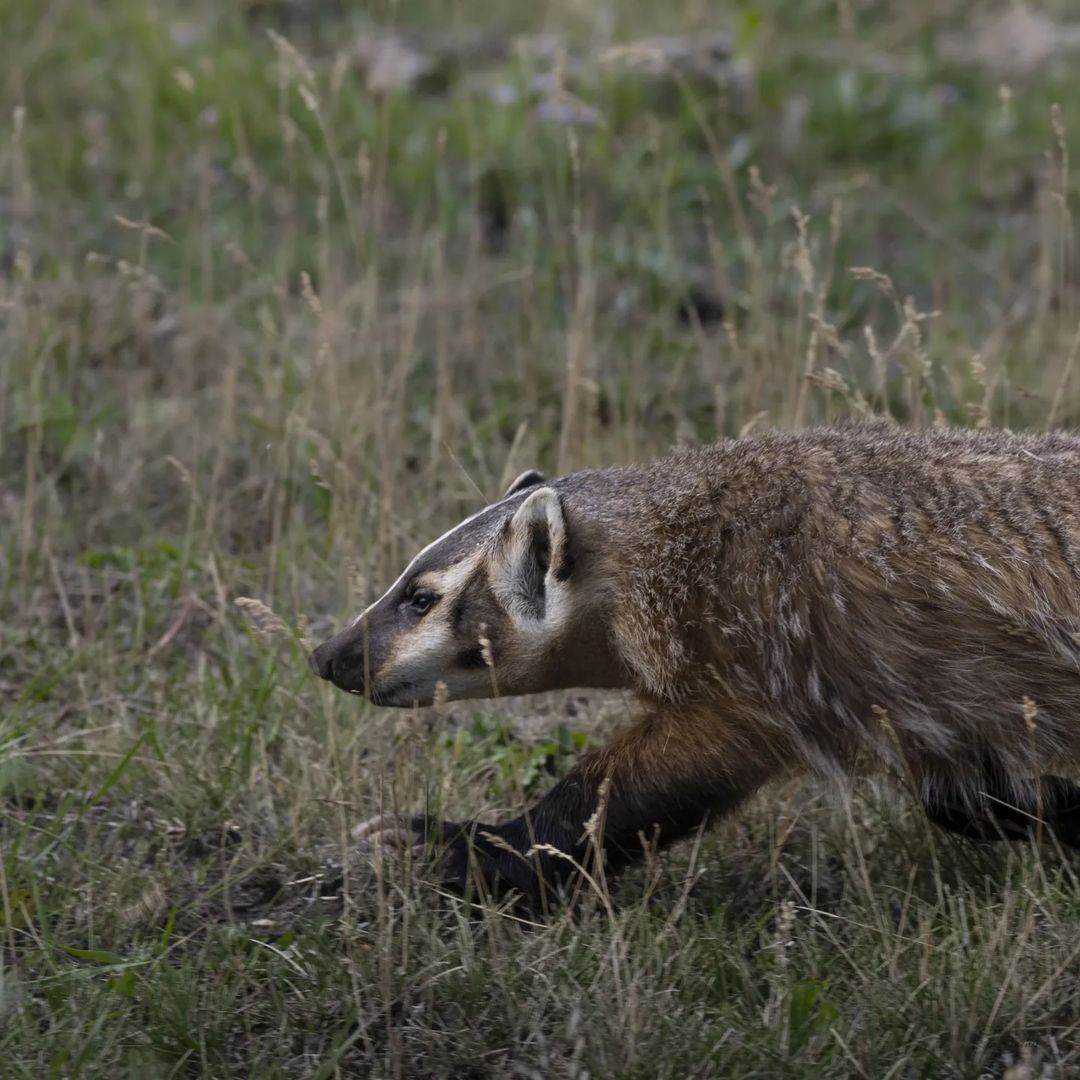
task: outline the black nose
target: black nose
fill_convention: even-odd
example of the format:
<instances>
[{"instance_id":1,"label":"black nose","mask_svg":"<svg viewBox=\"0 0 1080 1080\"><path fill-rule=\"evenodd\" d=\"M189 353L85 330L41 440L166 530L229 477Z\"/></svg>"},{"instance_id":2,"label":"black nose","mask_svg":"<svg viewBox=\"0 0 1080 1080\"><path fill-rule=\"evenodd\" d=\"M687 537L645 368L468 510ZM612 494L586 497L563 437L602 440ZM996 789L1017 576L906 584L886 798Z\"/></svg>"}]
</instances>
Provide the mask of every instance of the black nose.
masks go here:
<instances>
[{"instance_id":1,"label":"black nose","mask_svg":"<svg viewBox=\"0 0 1080 1080\"><path fill-rule=\"evenodd\" d=\"M346 630L322 643L310 654L309 664L313 672L321 678L330 681L340 689L355 693L363 693L365 688L365 674L366 658L361 639L352 630Z\"/></svg>"},{"instance_id":2,"label":"black nose","mask_svg":"<svg viewBox=\"0 0 1080 1080\"><path fill-rule=\"evenodd\" d=\"M309 665L312 671L321 678L328 680L333 679L333 667L334 655L337 651L333 641L327 641L316 648L309 656Z\"/></svg>"}]
</instances>

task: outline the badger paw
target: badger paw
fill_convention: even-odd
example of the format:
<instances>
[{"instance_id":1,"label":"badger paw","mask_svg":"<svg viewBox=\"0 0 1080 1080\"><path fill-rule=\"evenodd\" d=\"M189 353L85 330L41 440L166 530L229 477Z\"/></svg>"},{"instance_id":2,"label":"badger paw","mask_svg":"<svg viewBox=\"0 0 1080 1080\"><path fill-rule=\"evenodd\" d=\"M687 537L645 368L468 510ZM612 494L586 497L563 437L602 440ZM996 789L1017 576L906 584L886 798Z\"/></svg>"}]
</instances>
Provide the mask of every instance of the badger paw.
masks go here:
<instances>
[{"instance_id":1,"label":"badger paw","mask_svg":"<svg viewBox=\"0 0 1080 1080\"><path fill-rule=\"evenodd\" d=\"M540 912L544 891L553 889L564 864L546 865L544 879L538 874L536 865L521 855L521 848L527 844L526 837L517 835L518 820L499 826L470 821L457 823L421 816L378 815L356 826L352 834L362 847L377 853L392 851L399 854L408 850L414 858L421 856L430 846L437 861L440 883L444 889L460 896L501 902L511 894L516 898L512 906L522 914Z\"/></svg>"},{"instance_id":2,"label":"badger paw","mask_svg":"<svg viewBox=\"0 0 1080 1080\"><path fill-rule=\"evenodd\" d=\"M422 857L430 847L436 859L443 887L463 895L469 879L470 838L466 826L422 816L408 816L392 814L381 814L361 822L353 828L352 835L359 848L380 857L388 853L401 856L407 853L414 858Z\"/></svg>"},{"instance_id":3,"label":"badger paw","mask_svg":"<svg viewBox=\"0 0 1080 1080\"><path fill-rule=\"evenodd\" d=\"M413 819L399 815L381 814L360 823L353 828L352 835L361 849L379 853L390 851L402 853L408 850L414 856L418 856L424 852L424 834L422 828L418 833L413 825Z\"/></svg>"}]
</instances>

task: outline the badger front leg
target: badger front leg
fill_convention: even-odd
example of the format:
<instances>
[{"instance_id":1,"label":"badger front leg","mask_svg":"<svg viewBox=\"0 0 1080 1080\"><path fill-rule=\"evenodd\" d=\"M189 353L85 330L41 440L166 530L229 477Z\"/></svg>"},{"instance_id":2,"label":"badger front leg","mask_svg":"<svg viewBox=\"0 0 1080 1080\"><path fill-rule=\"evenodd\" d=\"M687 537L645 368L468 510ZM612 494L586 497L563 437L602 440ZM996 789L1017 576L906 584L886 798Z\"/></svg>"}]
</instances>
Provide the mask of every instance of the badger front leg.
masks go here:
<instances>
[{"instance_id":1,"label":"badger front leg","mask_svg":"<svg viewBox=\"0 0 1080 1080\"><path fill-rule=\"evenodd\" d=\"M512 890L520 894L522 906L539 914L585 871L596 880L595 851L602 851L603 871L607 875L643 857L646 846L662 846L689 834L711 818L729 811L766 780L770 771L764 754L754 752L735 724L709 709L654 707L642 720L588 756L524 815L496 826L475 822L449 823L422 817L411 819L412 832L444 845L443 880L447 887L464 895L474 888L497 898ZM587 825L596 815L595 844L590 840Z\"/></svg>"}]
</instances>

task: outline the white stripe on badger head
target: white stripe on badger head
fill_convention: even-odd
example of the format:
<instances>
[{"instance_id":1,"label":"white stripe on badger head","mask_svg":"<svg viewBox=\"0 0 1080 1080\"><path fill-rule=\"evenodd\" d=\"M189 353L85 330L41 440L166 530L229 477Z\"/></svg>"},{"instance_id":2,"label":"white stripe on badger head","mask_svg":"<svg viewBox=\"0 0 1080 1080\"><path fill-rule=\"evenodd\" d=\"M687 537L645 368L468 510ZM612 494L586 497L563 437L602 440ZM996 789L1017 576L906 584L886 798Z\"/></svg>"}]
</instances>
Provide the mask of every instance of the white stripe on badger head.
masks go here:
<instances>
[{"instance_id":1,"label":"white stripe on badger head","mask_svg":"<svg viewBox=\"0 0 1080 1080\"><path fill-rule=\"evenodd\" d=\"M513 498L519 497L522 493L518 492L506 496L486 506L477 512L471 515L427 545L413 558L402 573L382 595L365 609L349 623L348 628L352 628L359 624L366 614L391 593L410 576L416 563L439 544L479 518L488 511Z\"/></svg>"}]
</instances>

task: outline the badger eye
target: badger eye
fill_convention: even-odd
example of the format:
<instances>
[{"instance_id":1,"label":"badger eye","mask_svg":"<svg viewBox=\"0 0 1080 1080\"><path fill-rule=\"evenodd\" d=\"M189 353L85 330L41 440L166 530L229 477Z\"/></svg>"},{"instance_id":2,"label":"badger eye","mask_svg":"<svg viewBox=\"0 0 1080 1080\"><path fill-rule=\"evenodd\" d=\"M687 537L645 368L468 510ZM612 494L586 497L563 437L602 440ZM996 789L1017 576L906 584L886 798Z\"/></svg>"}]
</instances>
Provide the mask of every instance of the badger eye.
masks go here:
<instances>
[{"instance_id":1,"label":"badger eye","mask_svg":"<svg viewBox=\"0 0 1080 1080\"><path fill-rule=\"evenodd\" d=\"M422 615L427 613L435 603L437 597L429 590L419 590L412 597L409 605L411 610L418 615Z\"/></svg>"}]
</instances>

